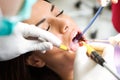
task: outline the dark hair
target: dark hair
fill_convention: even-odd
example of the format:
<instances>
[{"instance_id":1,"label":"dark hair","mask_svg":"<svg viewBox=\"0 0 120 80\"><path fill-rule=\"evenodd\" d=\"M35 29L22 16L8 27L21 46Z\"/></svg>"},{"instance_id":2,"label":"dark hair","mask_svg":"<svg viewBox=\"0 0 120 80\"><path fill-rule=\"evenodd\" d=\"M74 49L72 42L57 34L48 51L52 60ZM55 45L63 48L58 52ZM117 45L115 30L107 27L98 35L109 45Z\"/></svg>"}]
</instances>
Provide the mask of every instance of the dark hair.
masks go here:
<instances>
[{"instance_id":1,"label":"dark hair","mask_svg":"<svg viewBox=\"0 0 120 80\"><path fill-rule=\"evenodd\" d=\"M0 64L0 80L61 80L61 78L53 71L47 67L46 66L42 68L38 68L30 66L27 65L25 61L26 61L26 55L22 55L17 58L11 60L5 61L1 61ZM26 53L29 54L31 53Z\"/></svg>"},{"instance_id":2,"label":"dark hair","mask_svg":"<svg viewBox=\"0 0 120 80\"><path fill-rule=\"evenodd\" d=\"M30 80L30 75L28 74L28 70L25 63L25 59L24 55L23 55L19 57L11 60L5 61L1 61L0 64L0 80Z\"/></svg>"}]
</instances>

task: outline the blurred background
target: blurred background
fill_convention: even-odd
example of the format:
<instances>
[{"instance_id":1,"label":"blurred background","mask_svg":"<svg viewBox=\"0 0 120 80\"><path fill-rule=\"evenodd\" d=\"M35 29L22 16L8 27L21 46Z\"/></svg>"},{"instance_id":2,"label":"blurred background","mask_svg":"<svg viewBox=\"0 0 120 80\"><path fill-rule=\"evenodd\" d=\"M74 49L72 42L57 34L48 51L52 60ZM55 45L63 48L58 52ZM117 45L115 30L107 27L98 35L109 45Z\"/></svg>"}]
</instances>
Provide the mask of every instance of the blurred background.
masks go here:
<instances>
[{"instance_id":1,"label":"blurred background","mask_svg":"<svg viewBox=\"0 0 120 80\"><path fill-rule=\"evenodd\" d=\"M72 17L81 29L83 31L86 27L90 21L93 17L100 6L97 1L98 0L49 0L59 8L62 10L64 10L64 14L65 13ZM111 21L111 6L109 3L109 6L105 7L99 16L92 25L89 29L85 34L85 35L87 38L88 39L106 39L110 36L113 36L117 34L117 33L114 28Z\"/></svg>"}]
</instances>

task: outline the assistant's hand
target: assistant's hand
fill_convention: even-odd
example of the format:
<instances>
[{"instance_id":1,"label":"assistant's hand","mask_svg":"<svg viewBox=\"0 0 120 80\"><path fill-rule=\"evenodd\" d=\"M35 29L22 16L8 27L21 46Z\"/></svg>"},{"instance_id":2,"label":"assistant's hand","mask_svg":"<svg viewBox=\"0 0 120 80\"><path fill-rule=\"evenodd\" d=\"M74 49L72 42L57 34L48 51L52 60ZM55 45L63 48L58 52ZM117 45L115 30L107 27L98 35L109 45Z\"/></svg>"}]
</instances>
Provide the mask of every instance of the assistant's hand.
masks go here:
<instances>
[{"instance_id":1,"label":"assistant's hand","mask_svg":"<svg viewBox=\"0 0 120 80\"><path fill-rule=\"evenodd\" d=\"M42 52L46 52L44 51L48 50L52 49L53 45L52 43L51 43L53 39L60 41L58 38L51 33L47 31L41 29L33 25L29 25L24 23L19 22L21 23L19 23L15 26L14 31L11 35L7 36L0 37L0 61L4 60L8 60L19 56L20 55L30 51L39 50ZM36 37L40 39L38 40L29 40L25 38L29 36L34 37Z\"/></svg>"},{"instance_id":2,"label":"assistant's hand","mask_svg":"<svg viewBox=\"0 0 120 80\"><path fill-rule=\"evenodd\" d=\"M118 0L111 0L111 2L115 4L118 3Z\"/></svg>"},{"instance_id":3,"label":"assistant's hand","mask_svg":"<svg viewBox=\"0 0 120 80\"><path fill-rule=\"evenodd\" d=\"M114 45L119 45L120 47L120 34L117 34L117 35L109 38L109 42L113 45L116 46Z\"/></svg>"},{"instance_id":4,"label":"assistant's hand","mask_svg":"<svg viewBox=\"0 0 120 80\"><path fill-rule=\"evenodd\" d=\"M110 2L115 4L118 3L118 0L99 0L97 1L101 4L100 5L104 7L108 5Z\"/></svg>"}]
</instances>

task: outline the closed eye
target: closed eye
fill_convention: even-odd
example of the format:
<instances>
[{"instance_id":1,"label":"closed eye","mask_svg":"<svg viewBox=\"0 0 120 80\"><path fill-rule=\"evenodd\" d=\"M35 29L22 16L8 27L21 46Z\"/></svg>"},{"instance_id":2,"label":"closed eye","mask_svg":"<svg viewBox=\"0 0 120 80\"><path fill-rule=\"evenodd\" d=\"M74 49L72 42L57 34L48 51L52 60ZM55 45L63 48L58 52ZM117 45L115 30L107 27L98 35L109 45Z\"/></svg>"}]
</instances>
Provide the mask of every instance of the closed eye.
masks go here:
<instances>
[{"instance_id":1,"label":"closed eye","mask_svg":"<svg viewBox=\"0 0 120 80\"><path fill-rule=\"evenodd\" d=\"M61 16L59 15L63 14L64 11L63 10L58 14L57 13L56 17Z\"/></svg>"},{"instance_id":2,"label":"closed eye","mask_svg":"<svg viewBox=\"0 0 120 80\"><path fill-rule=\"evenodd\" d=\"M59 15L63 14L64 11L63 10L58 14L57 13L56 17L61 16ZM47 32L50 28L50 24L46 30Z\"/></svg>"},{"instance_id":3,"label":"closed eye","mask_svg":"<svg viewBox=\"0 0 120 80\"><path fill-rule=\"evenodd\" d=\"M47 32L50 28L50 24L46 30Z\"/></svg>"},{"instance_id":4,"label":"closed eye","mask_svg":"<svg viewBox=\"0 0 120 80\"><path fill-rule=\"evenodd\" d=\"M45 22L46 19L44 18L37 23L34 25L38 26L42 23Z\"/></svg>"}]
</instances>

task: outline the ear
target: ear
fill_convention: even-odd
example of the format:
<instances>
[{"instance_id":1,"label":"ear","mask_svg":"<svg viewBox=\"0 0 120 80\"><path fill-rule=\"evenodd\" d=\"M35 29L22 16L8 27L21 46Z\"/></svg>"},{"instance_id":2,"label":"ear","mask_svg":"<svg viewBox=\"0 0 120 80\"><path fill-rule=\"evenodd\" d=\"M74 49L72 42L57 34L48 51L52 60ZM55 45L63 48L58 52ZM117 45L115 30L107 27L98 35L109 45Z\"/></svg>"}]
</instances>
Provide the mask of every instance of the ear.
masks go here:
<instances>
[{"instance_id":1,"label":"ear","mask_svg":"<svg viewBox=\"0 0 120 80\"><path fill-rule=\"evenodd\" d=\"M39 57L34 55L32 55L28 57L26 61L27 65L28 65L41 68L41 67L45 66L45 62Z\"/></svg>"}]
</instances>

